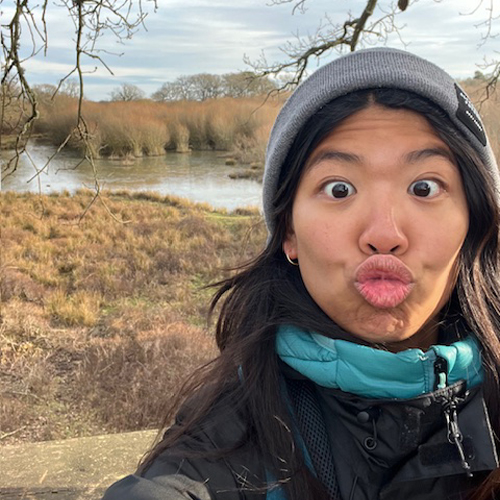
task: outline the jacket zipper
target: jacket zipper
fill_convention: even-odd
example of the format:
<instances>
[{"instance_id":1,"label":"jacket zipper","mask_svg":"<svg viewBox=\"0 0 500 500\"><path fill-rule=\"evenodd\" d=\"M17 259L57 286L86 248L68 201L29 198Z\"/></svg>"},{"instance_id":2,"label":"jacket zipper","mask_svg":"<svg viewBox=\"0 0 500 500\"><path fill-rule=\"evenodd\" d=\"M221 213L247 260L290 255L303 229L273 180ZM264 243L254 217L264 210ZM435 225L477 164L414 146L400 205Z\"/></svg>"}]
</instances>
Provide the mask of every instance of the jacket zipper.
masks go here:
<instances>
[{"instance_id":1,"label":"jacket zipper","mask_svg":"<svg viewBox=\"0 0 500 500\"><path fill-rule=\"evenodd\" d=\"M459 454L462 467L468 477L472 477L471 467L467 459L463 446L463 435L458 424L458 412L457 412L459 400L456 396L452 395L448 398L443 398L443 409L447 425L448 441L456 446ZM448 384L448 365L447 360L437 355L434 365L435 381L434 386L434 390L444 389Z\"/></svg>"},{"instance_id":2,"label":"jacket zipper","mask_svg":"<svg viewBox=\"0 0 500 500\"><path fill-rule=\"evenodd\" d=\"M437 355L434 365L434 372L435 376L434 387L434 391L440 389L444 389L448 384L448 363L446 359Z\"/></svg>"}]
</instances>

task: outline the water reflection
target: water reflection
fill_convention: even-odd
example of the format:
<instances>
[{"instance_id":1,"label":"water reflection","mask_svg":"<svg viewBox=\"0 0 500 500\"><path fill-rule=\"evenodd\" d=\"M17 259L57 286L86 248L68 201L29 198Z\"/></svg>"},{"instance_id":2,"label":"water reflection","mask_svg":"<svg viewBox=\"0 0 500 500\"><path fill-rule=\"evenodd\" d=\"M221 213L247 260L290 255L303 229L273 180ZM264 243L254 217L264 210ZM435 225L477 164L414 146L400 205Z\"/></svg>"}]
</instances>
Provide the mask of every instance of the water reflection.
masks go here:
<instances>
[{"instance_id":1,"label":"water reflection","mask_svg":"<svg viewBox=\"0 0 500 500\"><path fill-rule=\"evenodd\" d=\"M212 150L185 154L170 153L162 157L150 157L126 161L97 160L98 177L103 188L114 190L121 189L154 191L188 198L194 201L210 203L213 207L224 207L230 209L245 206L261 206L261 185L254 181L243 179L230 179L227 175L239 167L225 166L225 160ZM22 158L16 172L2 179L2 190L25 191L48 193L66 190L73 192L83 187L93 188L94 178L91 166L86 161L75 168L81 160L73 152L62 151L51 163L48 169L33 179L36 170L25 154ZM54 152L54 147L35 144L29 146L29 155L39 170ZM1 151L0 158L3 165L10 158L11 152Z\"/></svg>"}]
</instances>

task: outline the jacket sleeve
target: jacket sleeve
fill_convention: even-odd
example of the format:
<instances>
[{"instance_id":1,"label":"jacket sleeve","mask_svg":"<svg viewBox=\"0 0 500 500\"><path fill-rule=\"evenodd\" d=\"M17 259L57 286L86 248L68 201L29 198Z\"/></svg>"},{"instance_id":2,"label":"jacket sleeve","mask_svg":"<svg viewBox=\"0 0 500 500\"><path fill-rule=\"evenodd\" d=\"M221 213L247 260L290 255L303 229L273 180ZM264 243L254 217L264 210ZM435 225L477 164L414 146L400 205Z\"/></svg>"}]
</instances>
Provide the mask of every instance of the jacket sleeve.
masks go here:
<instances>
[{"instance_id":1,"label":"jacket sleeve","mask_svg":"<svg viewBox=\"0 0 500 500\"><path fill-rule=\"evenodd\" d=\"M158 476L150 479L137 476L138 475L130 475L115 483L107 490L102 500L212 500L204 483L193 480L181 474L173 474L165 476Z\"/></svg>"},{"instance_id":2,"label":"jacket sleeve","mask_svg":"<svg viewBox=\"0 0 500 500\"><path fill-rule=\"evenodd\" d=\"M266 496L262 492L262 463L254 447L238 447L246 433L246 420L226 407L223 412L212 410L193 432L179 440L175 445L162 451L141 475L131 475L112 485L106 492L102 500L262 500ZM181 424L189 406L185 405L178 414L174 426ZM209 458L213 451L234 449L234 451L217 458ZM193 451L207 452L207 456L192 456Z\"/></svg>"}]
</instances>

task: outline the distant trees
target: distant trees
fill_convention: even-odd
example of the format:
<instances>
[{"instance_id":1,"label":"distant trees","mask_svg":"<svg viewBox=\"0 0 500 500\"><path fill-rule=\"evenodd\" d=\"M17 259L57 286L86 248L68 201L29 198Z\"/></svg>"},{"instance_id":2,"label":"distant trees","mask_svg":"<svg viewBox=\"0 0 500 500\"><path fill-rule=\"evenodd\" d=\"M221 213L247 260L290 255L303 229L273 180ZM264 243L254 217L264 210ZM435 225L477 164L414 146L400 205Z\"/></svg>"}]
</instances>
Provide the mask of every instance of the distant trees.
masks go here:
<instances>
[{"instance_id":1,"label":"distant trees","mask_svg":"<svg viewBox=\"0 0 500 500\"><path fill-rule=\"evenodd\" d=\"M137 86L132 84L124 83L120 86L115 88L111 93L111 101L134 101L144 99L145 95L144 91Z\"/></svg>"},{"instance_id":2,"label":"distant trees","mask_svg":"<svg viewBox=\"0 0 500 500\"><path fill-rule=\"evenodd\" d=\"M267 77L259 77L254 73L250 71L246 71L244 72L223 74L226 95L234 97L241 97L266 94L271 91L276 89L276 84Z\"/></svg>"},{"instance_id":3,"label":"distant trees","mask_svg":"<svg viewBox=\"0 0 500 500\"><path fill-rule=\"evenodd\" d=\"M50 101L57 92L57 86L52 84L37 84L32 86L32 90L34 94L38 101L42 103L46 103Z\"/></svg>"},{"instance_id":4,"label":"distant trees","mask_svg":"<svg viewBox=\"0 0 500 500\"><path fill-rule=\"evenodd\" d=\"M188 99L188 95L189 93L187 87L180 83L179 78L173 82L166 82L155 92L150 96L154 101L161 102Z\"/></svg>"},{"instance_id":5,"label":"distant trees","mask_svg":"<svg viewBox=\"0 0 500 500\"><path fill-rule=\"evenodd\" d=\"M60 88L60 92L63 94L73 98L79 98L80 94L80 87L79 82L75 79L66 79L62 84Z\"/></svg>"},{"instance_id":6,"label":"distant trees","mask_svg":"<svg viewBox=\"0 0 500 500\"><path fill-rule=\"evenodd\" d=\"M487 81L487 79L486 75L482 72L478 70L476 70L473 77L473 80L483 82Z\"/></svg>"},{"instance_id":7,"label":"distant trees","mask_svg":"<svg viewBox=\"0 0 500 500\"><path fill-rule=\"evenodd\" d=\"M193 100L203 101L209 99L219 97L223 95L223 78L219 75L204 73L192 75L188 80L190 84L189 87L192 93Z\"/></svg>"},{"instance_id":8,"label":"distant trees","mask_svg":"<svg viewBox=\"0 0 500 500\"><path fill-rule=\"evenodd\" d=\"M80 94L80 89L78 81L71 79L67 79L58 86L51 84L37 84L32 86L32 90L39 102L46 103L52 100L56 95L61 95L73 98L79 98Z\"/></svg>"},{"instance_id":9,"label":"distant trees","mask_svg":"<svg viewBox=\"0 0 500 500\"><path fill-rule=\"evenodd\" d=\"M151 98L156 101L166 101L189 100L203 101L208 99L222 97L246 97L265 94L275 89L275 85L268 77L257 78L253 72L230 73L219 75L204 73L186 76L182 76L171 82L164 83L157 91L152 94Z\"/></svg>"},{"instance_id":10,"label":"distant trees","mask_svg":"<svg viewBox=\"0 0 500 500\"><path fill-rule=\"evenodd\" d=\"M170 82L166 82L149 97L153 100L159 102L187 100L202 101L223 97L247 97L263 95L277 89L277 84L267 77L257 77L252 71L229 73L221 75L205 73L181 76ZM40 103L46 104L53 100L56 95L64 95L70 97L78 98L80 93L78 81L67 79L58 86L51 84L41 84L33 85L32 90L34 95ZM146 93L136 85L128 83L123 83L111 91L109 95L111 101L122 101L127 102L147 99Z\"/></svg>"}]
</instances>

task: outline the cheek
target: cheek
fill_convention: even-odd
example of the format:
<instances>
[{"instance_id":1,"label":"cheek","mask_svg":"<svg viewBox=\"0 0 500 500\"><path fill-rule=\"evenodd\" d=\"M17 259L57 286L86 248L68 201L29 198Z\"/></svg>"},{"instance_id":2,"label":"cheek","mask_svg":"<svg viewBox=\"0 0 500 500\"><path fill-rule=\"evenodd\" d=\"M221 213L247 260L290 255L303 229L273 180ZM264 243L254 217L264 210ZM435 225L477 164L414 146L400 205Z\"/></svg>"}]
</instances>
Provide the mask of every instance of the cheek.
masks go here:
<instances>
[{"instance_id":1,"label":"cheek","mask_svg":"<svg viewBox=\"0 0 500 500\"><path fill-rule=\"evenodd\" d=\"M429 273L430 281L429 279L428 291L431 297L433 294L439 301L439 305L441 306L445 304L449 298L455 286L458 274L459 262L459 251L450 259L443 259L442 265L433 270Z\"/></svg>"},{"instance_id":2,"label":"cheek","mask_svg":"<svg viewBox=\"0 0 500 500\"><path fill-rule=\"evenodd\" d=\"M304 221L304 223L297 227L296 238L298 255L300 260L309 267L315 264L321 267L331 265L342 258L343 254L347 251L352 255L353 251L352 247L348 242L348 236L339 224L335 224L328 221L320 224L309 221Z\"/></svg>"},{"instance_id":3,"label":"cheek","mask_svg":"<svg viewBox=\"0 0 500 500\"><path fill-rule=\"evenodd\" d=\"M338 214L330 210L323 208L318 209L314 203L308 203L308 201L302 201L299 208L294 212L293 217L295 233L298 248L302 248L303 251L323 253L331 253L335 251L341 251L343 248L350 247L352 252L352 246L357 244L357 240L360 230L360 224L356 222L359 218L355 213L347 214Z\"/></svg>"},{"instance_id":4,"label":"cheek","mask_svg":"<svg viewBox=\"0 0 500 500\"><path fill-rule=\"evenodd\" d=\"M456 283L460 262L459 254L465 240L467 228L464 224L456 223L452 220L446 228L442 227L435 231L429 231L425 238L425 244L422 257L422 286L420 289L420 300L430 304L434 301L437 303L435 309L439 310L445 305L449 298Z\"/></svg>"},{"instance_id":5,"label":"cheek","mask_svg":"<svg viewBox=\"0 0 500 500\"><path fill-rule=\"evenodd\" d=\"M306 287L315 300L321 305L323 295L330 295L332 290L345 290L346 282L346 275L354 264L359 261L355 235L337 222L326 221L322 224L313 224L305 220L305 224L296 226L296 235L298 255L301 275ZM329 301L333 300L329 296Z\"/></svg>"},{"instance_id":6,"label":"cheek","mask_svg":"<svg viewBox=\"0 0 500 500\"><path fill-rule=\"evenodd\" d=\"M468 228L464 220L458 220L456 221L448 219L448 223L437 227L431 232L424 236L427 249L429 267L434 268L438 273L440 269L445 273L455 275L458 257L465 240Z\"/></svg>"}]
</instances>

